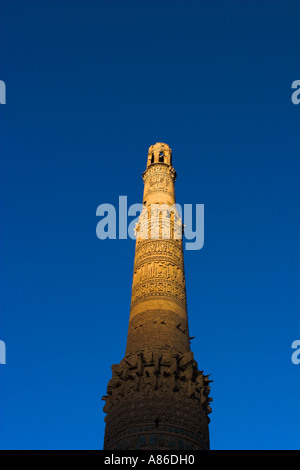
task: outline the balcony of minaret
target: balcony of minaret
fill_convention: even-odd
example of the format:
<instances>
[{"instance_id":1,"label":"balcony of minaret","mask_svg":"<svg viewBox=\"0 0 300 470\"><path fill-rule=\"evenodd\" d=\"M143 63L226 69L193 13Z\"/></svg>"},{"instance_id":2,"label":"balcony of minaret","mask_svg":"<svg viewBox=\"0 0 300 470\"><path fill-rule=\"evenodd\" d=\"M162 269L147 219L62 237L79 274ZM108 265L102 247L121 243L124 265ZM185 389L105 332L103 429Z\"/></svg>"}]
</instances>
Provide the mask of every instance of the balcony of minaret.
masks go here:
<instances>
[{"instance_id":1,"label":"balcony of minaret","mask_svg":"<svg viewBox=\"0 0 300 470\"><path fill-rule=\"evenodd\" d=\"M167 144L163 143L157 143L154 145L150 146L148 153L147 169L150 165L157 163L163 163L168 165L172 165L172 152L170 148Z\"/></svg>"}]
</instances>

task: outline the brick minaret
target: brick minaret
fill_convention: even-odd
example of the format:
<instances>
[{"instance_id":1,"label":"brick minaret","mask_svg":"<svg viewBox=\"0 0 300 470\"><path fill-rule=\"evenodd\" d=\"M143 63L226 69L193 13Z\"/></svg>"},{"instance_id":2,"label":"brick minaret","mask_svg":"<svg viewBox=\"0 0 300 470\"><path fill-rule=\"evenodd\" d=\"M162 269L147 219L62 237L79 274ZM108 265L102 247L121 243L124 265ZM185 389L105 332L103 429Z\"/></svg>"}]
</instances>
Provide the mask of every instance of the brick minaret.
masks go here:
<instances>
[{"instance_id":1,"label":"brick minaret","mask_svg":"<svg viewBox=\"0 0 300 470\"><path fill-rule=\"evenodd\" d=\"M108 384L104 410L107 414L104 449L151 450L209 449L208 414L211 410L209 406L209 379L199 370L191 352L187 313L182 238L182 222L175 205L175 185L176 173L172 165L172 154L168 144L158 143L149 148L147 168L143 175L144 183L144 208L136 228L136 245L130 314L126 353L120 364L112 366L112 378Z\"/></svg>"}]
</instances>

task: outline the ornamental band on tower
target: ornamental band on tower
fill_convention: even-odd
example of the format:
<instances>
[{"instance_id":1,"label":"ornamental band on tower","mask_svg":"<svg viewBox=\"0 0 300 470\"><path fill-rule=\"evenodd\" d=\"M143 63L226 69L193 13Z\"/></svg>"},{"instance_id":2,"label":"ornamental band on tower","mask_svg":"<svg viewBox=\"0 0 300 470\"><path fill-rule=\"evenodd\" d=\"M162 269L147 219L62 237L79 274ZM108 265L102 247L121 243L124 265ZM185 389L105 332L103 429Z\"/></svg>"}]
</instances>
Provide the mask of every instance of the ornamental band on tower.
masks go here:
<instances>
[{"instance_id":1,"label":"ornamental band on tower","mask_svg":"<svg viewBox=\"0 0 300 470\"><path fill-rule=\"evenodd\" d=\"M176 173L172 165L172 152L167 144L158 143L149 147L147 169L143 174L144 186L144 209L140 216L136 231L136 244L130 316L125 357L119 364L112 366L112 377L108 384L104 410L107 414L104 444L104 450L196 450L209 449L208 415L211 411L209 393L210 389L208 376L199 371L191 350L188 325L182 239L182 223L175 204L175 185Z\"/></svg>"}]
</instances>

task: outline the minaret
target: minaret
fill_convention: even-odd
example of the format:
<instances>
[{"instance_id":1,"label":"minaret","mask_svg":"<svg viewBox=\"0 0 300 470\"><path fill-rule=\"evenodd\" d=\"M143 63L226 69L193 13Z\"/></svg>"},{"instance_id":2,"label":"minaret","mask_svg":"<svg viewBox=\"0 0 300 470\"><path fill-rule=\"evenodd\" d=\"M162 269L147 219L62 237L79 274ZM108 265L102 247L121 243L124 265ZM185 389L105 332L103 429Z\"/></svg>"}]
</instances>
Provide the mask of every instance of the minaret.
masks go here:
<instances>
[{"instance_id":1,"label":"minaret","mask_svg":"<svg viewBox=\"0 0 300 470\"><path fill-rule=\"evenodd\" d=\"M108 384L104 410L107 414L104 446L104 450L200 450L209 448L208 415L211 410L209 404L209 378L199 371L191 350L188 323L182 239L182 223L175 199L175 185L176 173L172 165L172 152L167 144L157 143L149 148L146 170L143 174L144 186L143 209L136 230L136 244L129 325L125 357L119 364L112 366L112 378Z\"/></svg>"}]
</instances>

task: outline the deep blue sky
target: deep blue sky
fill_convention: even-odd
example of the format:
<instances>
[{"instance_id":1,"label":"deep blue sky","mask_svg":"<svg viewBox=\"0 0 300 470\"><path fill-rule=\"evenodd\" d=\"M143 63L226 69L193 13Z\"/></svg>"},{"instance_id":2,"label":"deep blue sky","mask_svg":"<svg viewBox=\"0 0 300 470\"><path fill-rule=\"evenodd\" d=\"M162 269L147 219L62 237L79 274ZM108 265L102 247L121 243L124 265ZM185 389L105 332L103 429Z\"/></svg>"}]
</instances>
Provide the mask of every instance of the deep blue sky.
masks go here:
<instances>
[{"instance_id":1,"label":"deep blue sky","mask_svg":"<svg viewBox=\"0 0 300 470\"><path fill-rule=\"evenodd\" d=\"M190 333L196 336L192 346L200 369L212 374L213 409L210 430L212 449L253 449L300 448L300 367L291 363L291 342L300 338L299 304L300 172L300 107L291 103L291 83L300 78L300 3L291 1L0 1L0 79L7 83L7 104L0 107L1 195L1 305L0 338L7 343L7 364L0 367L0 447L7 449L102 449L104 426L101 397L111 376L110 366L121 361L125 351L134 255L134 240L100 241L95 234L97 205L105 202L117 204L119 195L127 195L129 204L142 202L143 183L141 175L145 168L148 146L162 140L173 148L173 163L178 174L176 190L178 203L205 203L205 245L201 251L186 251L185 257Z\"/></svg>"}]
</instances>

